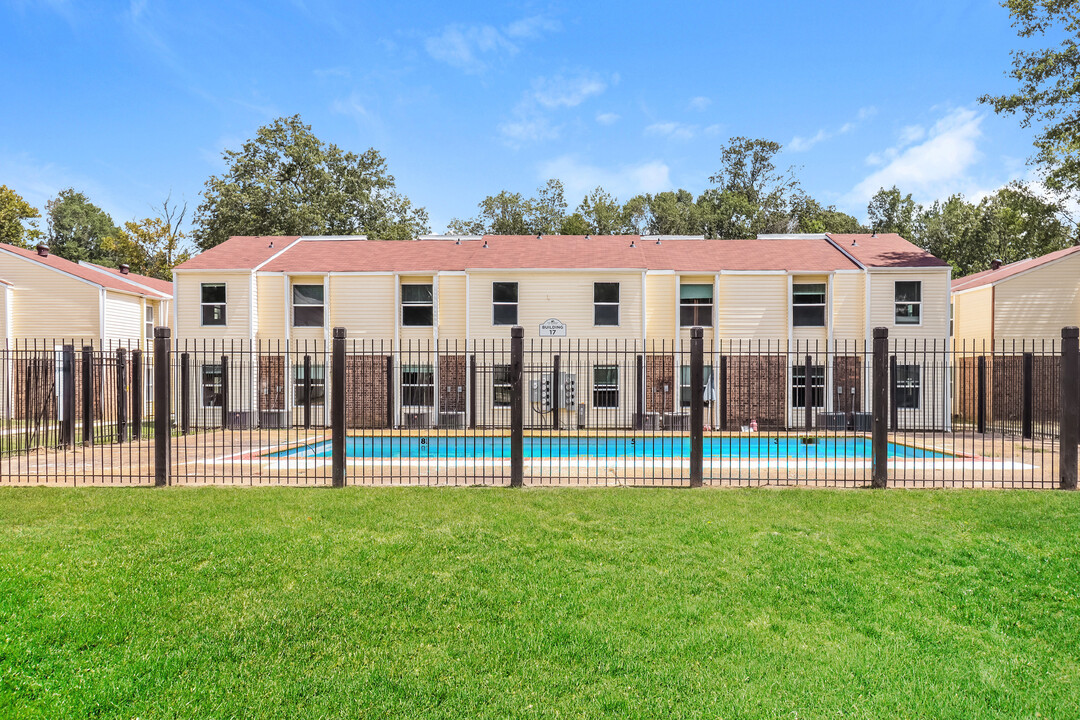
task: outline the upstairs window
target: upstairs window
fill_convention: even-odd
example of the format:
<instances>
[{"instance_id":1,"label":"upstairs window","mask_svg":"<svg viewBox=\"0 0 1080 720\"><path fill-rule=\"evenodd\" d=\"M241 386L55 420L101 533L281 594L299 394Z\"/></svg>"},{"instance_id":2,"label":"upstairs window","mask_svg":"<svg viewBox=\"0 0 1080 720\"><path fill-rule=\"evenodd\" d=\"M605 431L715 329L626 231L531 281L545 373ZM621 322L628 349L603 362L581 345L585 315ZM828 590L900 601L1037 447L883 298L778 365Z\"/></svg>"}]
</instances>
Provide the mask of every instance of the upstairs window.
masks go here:
<instances>
[{"instance_id":1,"label":"upstairs window","mask_svg":"<svg viewBox=\"0 0 1080 720\"><path fill-rule=\"evenodd\" d=\"M680 324L683 328L696 326L707 327L712 325L713 288L712 284L681 284L680 289Z\"/></svg>"},{"instance_id":2,"label":"upstairs window","mask_svg":"<svg viewBox=\"0 0 1080 720\"><path fill-rule=\"evenodd\" d=\"M896 365L894 395L896 408L907 409L918 409L920 396L920 367L916 365Z\"/></svg>"},{"instance_id":3,"label":"upstairs window","mask_svg":"<svg viewBox=\"0 0 1080 720\"><path fill-rule=\"evenodd\" d=\"M594 326L619 326L620 283L596 282L594 286Z\"/></svg>"},{"instance_id":4,"label":"upstairs window","mask_svg":"<svg viewBox=\"0 0 1080 720\"><path fill-rule=\"evenodd\" d=\"M201 283L202 326L226 326L226 283Z\"/></svg>"},{"instance_id":5,"label":"upstairs window","mask_svg":"<svg viewBox=\"0 0 1080 720\"><path fill-rule=\"evenodd\" d=\"M921 281L895 281L895 325L908 324L917 325L921 323Z\"/></svg>"},{"instance_id":6,"label":"upstairs window","mask_svg":"<svg viewBox=\"0 0 1080 720\"><path fill-rule=\"evenodd\" d=\"M806 365L795 365L792 369L792 406L806 408L806 389L805 385L806 373ZM824 407L825 369L820 365L813 365L811 369L810 387L811 397L811 407Z\"/></svg>"},{"instance_id":7,"label":"upstairs window","mask_svg":"<svg viewBox=\"0 0 1080 720\"><path fill-rule=\"evenodd\" d=\"M324 327L324 285L302 285L293 285L293 327Z\"/></svg>"},{"instance_id":8,"label":"upstairs window","mask_svg":"<svg viewBox=\"0 0 1080 720\"><path fill-rule=\"evenodd\" d=\"M494 282L492 286L493 310L493 325L516 325L518 321L518 282Z\"/></svg>"},{"instance_id":9,"label":"upstairs window","mask_svg":"<svg viewBox=\"0 0 1080 720\"><path fill-rule=\"evenodd\" d=\"M825 327L826 296L826 283L795 283L792 290L792 321L794 327Z\"/></svg>"},{"instance_id":10,"label":"upstairs window","mask_svg":"<svg viewBox=\"0 0 1080 720\"><path fill-rule=\"evenodd\" d=\"M402 313L402 326L433 326L434 313L433 308L433 284L402 284L401 289Z\"/></svg>"}]
</instances>

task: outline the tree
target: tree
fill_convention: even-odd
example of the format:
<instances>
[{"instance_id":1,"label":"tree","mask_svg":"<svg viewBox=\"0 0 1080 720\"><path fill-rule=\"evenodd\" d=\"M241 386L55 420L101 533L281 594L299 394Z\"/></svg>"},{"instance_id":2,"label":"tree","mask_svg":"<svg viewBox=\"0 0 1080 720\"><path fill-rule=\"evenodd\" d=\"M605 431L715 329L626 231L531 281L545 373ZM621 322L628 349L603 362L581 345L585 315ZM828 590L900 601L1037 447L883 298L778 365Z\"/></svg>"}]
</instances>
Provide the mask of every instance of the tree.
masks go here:
<instances>
[{"instance_id":1,"label":"tree","mask_svg":"<svg viewBox=\"0 0 1080 720\"><path fill-rule=\"evenodd\" d=\"M1056 190L1075 194L1080 188L1080 81L1080 48L1077 43L1080 32L1080 4L1069 0L1006 0L1001 4L1008 9L1019 37L1026 39L1046 36L1048 32L1061 35L1060 46L1012 52L1012 70L1006 73L1020 83L1016 93L1000 96L982 95L980 102L992 105L996 113L1022 114L1021 126L1027 128L1034 121L1041 125L1034 141L1037 152L1034 160L1044 168L1046 186Z\"/></svg>"},{"instance_id":2,"label":"tree","mask_svg":"<svg viewBox=\"0 0 1080 720\"><path fill-rule=\"evenodd\" d=\"M801 193L793 199L792 208L792 213L798 232L803 233L858 233L866 231L865 227L860 224L857 219L838 210L833 206L823 206L817 201L808 195Z\"/></svg>"},{"instance_id":3,"label":"tree","mask_svg":"<svg viewBox=\"0 0 1080 720\"><path fill-rule=\"evenodd\" d=\"M644 196L647 202L647 221L644 228L645 234L658 235L697 235L703 233L703 224L700 210L692 193L683 189Z\"/></svg>"},{"instance_id":4,"label":"tree","mask_svg":"<svg viewBox=\"0 0 1080 720\"><path fill-rule=\"evenodd\" d=\"M575 212L565 217L561 226L559 234L566 235L586 235L592 232L589 222L578 212Z\"/></svg>"},{"instance_id":5,"label":"tree","mask_svg":"<svg viewBox=\"0 0 1080 720\"><path fill-rule=\"evenodd\" d=\"M627 224L623 209L616 198L598 186L583 199L576 212L583 218L589 229L589 234L601 235L620 234L627 232Z\"/></svg>"},{"instance_id":6,"label":"tree","mask_svg":"<svg viewBox=\"0 0 1080 720\"><path fill-rule=\"evenodd\" d=\"M39 211L30 205L20 196L5 185L0 185L0 242L22 247L29 247L41 239L42 234L37 225L36 219L40 217Z\"/></svg>"},{"instance_id":7,"label":"tree","mask_svg":"<svg viewBox=\"0 0 1080 720\"><path fill-rule=\"evenodd\" d=\"M750 237L759 233L781 233L794 231L791 212L792 201L799 192L799 183L791 167L784 173L777 171L774 159L782 149L782 145L773 141L736 136L731 138L721 152L721 169L708 179L717 186L703 194L707 213L711 218L715 237Z\"/></svg>"},{"instance_id":8,"label":"tree","mask_svg":"<svg viewBox=\"0 0 1080 720\"><path fill-rule=\"evenodd\" d=\"M105 240L105 247L118 258L120 262L128 264L134 272L171 281L173 267L187 260L191 254L186 246L184 233L179 230L187 211L187 205L177 206L170 203L170 198L166 198L160 209L160 217L146 218L138 222L129 221L114 235Z\"/></svg>"},{"instance_id":9,"label":"tree","mask_svg":"<svg viewBox=\"0 0 1080 720\"><path fill-rule=\"evenodd\" d=\"M512 235L555 234L560 232L567 207L563 184L558 179L551 179L539 189L535 198L524 198L521 194L502 191L496 195L487 197L478 204L480 211L476 218L463 220L455 218L450 221L447 231L452 234L471 235L493 234Z\"/></svg>"},{"instance_id":10,"label":"tree","mask_svg":"<svg viewBox=\"0 0 1080 720\"><path fill-rule=\"evenodd\" d=\"M396 190L394 177L388 173L385 160L373 147L359 155L320 141L296 115L276 120L258 130L255 138L246 142L240 151L227 150L222 154L229 167L222 177L212 176L207 180L197 212L192 236L199 247L205 251L234 235L286 235L363 234L382 239L409 239L429 231L427 213Z\"/></svg>"},{"instance_id":11,"label":"tree","mask_svg":"<svg viewBox=\"0 0 1080 720\"><path fill-rule=\"evenodd\" d=\"M918 235L918 217L922 207L913 202L911 194L903 196L897 187L895 185L890 189L881 188L871 199L868 205L868 218L871 229L878 232L899 234L913 243Z\"/></svg>"},{"instance_id":12,"label":"tree","mask_svg":"<svg viewBox=\"0 0 1080 720\"><path fill-rule=\"evenodd\" d=\"M119 230L110 216L99 207L90 202L84 193L69 188L59 192L56 198L48 202L46 210L48 221L48 244L52 253L74 262L85 261L107 265L115 265L116 258L103 245L104 239L115 234Z\"/></svg>"}]
</instances>

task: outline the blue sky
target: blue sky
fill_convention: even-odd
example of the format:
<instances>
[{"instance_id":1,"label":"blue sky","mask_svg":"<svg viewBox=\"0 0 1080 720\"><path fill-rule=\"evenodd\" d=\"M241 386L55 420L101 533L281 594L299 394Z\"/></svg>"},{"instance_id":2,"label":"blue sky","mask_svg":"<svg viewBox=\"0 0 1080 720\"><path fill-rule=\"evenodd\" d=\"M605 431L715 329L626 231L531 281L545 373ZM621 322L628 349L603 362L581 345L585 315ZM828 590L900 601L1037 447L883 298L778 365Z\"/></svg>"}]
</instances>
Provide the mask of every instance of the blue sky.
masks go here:
<instances>
[{"instance_id":1,"label":"blue sky","mask_svg":"<svg viewBox=\"0 0 1080 720\"><path fill-rule=\"evenodd\" d=\"M221 150L237 148L274 117L299 113L321 139L358 152L373 146L383 154L402 191L429 210L433 230L440 233L451 218L473 216L482 197L506 189L531 194L550 176L564 180L572 208L596 184L620 197L681 187L700 193L719 166L719 148L733 135L770 138L786 145L779 164L797 166L804 188L815 197L864 219L868 197L881 186L895 185L924 202L959 191L974 197L1029 174L1032 132L976 103L979 94L1009 92L1009 51L1019 45L1006 11L992 0L877 2L552 3L337 3L330 0L94 3L0 0L1 47L0 180L40 208L63 187L81 189L119 221L148 216L168 193L195 208L206 178L224 171Z\"/></svg>"}]
</instances>

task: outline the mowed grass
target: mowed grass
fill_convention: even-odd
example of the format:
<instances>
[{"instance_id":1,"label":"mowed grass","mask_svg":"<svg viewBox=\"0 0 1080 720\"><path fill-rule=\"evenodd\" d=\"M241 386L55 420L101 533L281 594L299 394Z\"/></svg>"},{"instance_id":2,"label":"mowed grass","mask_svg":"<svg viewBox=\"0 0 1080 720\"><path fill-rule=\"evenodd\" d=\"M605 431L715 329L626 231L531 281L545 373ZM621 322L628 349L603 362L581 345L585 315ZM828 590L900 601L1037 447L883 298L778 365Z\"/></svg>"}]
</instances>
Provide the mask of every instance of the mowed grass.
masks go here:
<instances>
[{"instance_id":1,"label":"mowed grass","mask_svg":"<svg viewBox=\"0 0 1080 720\"><path fill-rule=\"evenodd\" d=\"M223 718L227 717L640 718L1074 718L1080 716L1080 495L1059 492L747 491L428 489L7 489L0 490L0 717Z\"/></svg>"}]
</instances>

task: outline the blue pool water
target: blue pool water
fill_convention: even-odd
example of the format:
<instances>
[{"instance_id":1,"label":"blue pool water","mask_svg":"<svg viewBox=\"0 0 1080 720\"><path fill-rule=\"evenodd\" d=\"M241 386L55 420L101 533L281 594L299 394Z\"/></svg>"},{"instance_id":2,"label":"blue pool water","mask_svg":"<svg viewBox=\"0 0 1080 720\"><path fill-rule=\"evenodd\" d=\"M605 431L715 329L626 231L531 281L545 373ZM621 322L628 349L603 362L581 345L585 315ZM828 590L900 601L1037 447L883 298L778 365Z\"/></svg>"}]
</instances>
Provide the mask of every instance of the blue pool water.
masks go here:
<instances>
[{"instance_id":1,"label":"blue pool water","mask_svg":"<svg viewBox=\"0 0 1080 720\"><path fill-rule=\"evenodd\" d=\"M704 442L704 459L870 459L871 445L869 438L813 438L814 442L808 443L797 437L705 437ZM467 460L471 458L509 458L511 439L507 436L483 437L411 437L351 437L347 439L346 456L352 458L442 458ZM612 458L687 458L690 453L690 438L676 437L525 437L523 455L527 458L564 458L587 457ZM332 445L327 441L270 454L266 457L330 457ZM939 452L890 443L888 449L888 457L903 459L939 458L948 456Z\"/></svg>"}]
</instances>

